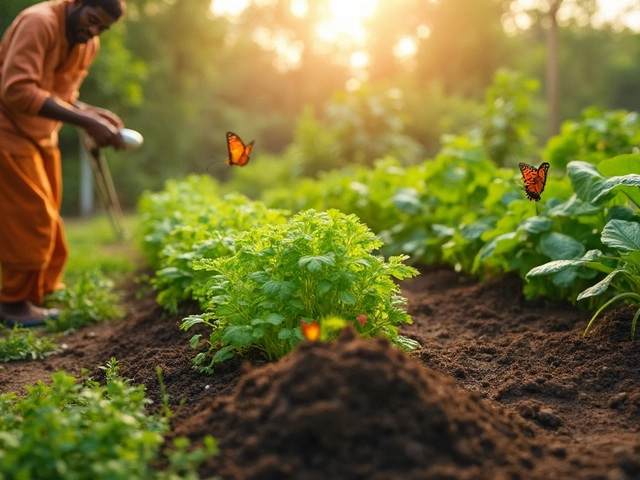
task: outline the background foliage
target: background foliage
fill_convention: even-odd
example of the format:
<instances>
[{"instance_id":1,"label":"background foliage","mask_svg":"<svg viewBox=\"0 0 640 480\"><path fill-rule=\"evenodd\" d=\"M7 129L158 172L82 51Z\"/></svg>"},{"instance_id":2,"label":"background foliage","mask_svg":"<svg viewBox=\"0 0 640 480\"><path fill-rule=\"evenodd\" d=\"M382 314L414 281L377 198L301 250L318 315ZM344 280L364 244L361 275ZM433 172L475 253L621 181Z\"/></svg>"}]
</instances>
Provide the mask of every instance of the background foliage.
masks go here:
<instances>
[{"instance_id":1,"label":"background foliage","mask_svg":"<svg viewBox=\"0 0 640 480\"><path fill-rule=\"evenodd\" d=\"M377 158L391 153L406 164L414 164L439 152L442 133L457 133L480 120L485 92L499 68L510 68L540 83L531 103L530 132L545 143L547 28L544 7L528 9L529 28L518 28L513 13L521 2L492 0L426 2L417 0L378 1L378 10L366 21L371 34L362 49L372 54L366 72L354 72L344 44L320 44L310 21L327 10L329 0L309 1L307 17L292 16L289 0L254 2L238 18L213 15L209 0L129 0L126 19L102 37L102 50L82 89L81 99L116 111L128 125L145 135L145 147L138 152L107 153L122 203L131 208L144 188L159 188L167 178L207 172L223 182L231 173L223 162L226 156L224 133L231 129L247 140L256 139L253 162L263 157L283 176L317 175L320 171L352 163L370 165ZM594 27L598 12L594 2L583 2L560 24L560 111L562 120L577 119L590 104L604 110L640 108L640 90L635 87L640 74L640 44L634 31L607 24ZM65 214L77 213L78 187L77 133L65 126L61 140L65 158ZM0 5L0 34L22 9L37 2L33 0L4 0ZM277 48L258 45L259 36L285 40L300 53L296 65L287 64ZM522 153L539 153L533 143L521 142L528 152L507 152L497 137L493 160L512 165ZM398 39L409 36L415 40L416 52L409 59L393 54ZM495 117L483 130L494 137L501 124ZM523 131L515 120L511 132L498 132L498 137ZM251 194L255 186L249 183L243 193Z\"/></svg>"}]
</instances>

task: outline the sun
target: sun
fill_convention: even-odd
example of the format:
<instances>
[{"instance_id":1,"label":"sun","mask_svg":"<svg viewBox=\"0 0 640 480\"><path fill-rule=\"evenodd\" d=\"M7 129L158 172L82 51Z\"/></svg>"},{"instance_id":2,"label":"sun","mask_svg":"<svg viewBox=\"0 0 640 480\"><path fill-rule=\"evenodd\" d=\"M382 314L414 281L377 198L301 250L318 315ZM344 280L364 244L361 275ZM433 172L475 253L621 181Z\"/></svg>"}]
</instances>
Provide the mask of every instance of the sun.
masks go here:
<instances>
[{"instance_id":1,"label":"sun","mask_svg":"<svg viewBox=\"0 0 640 480\"><path fill-rule=\"evenodd\" d=\"M346 37L358 43L363 41L366 37L367 33L364 26L364 21L373 15L376 11L378 0L330 0L330 17L324 22L331 30L335 31L337 37Z\"/></svg>"}]
</instances>

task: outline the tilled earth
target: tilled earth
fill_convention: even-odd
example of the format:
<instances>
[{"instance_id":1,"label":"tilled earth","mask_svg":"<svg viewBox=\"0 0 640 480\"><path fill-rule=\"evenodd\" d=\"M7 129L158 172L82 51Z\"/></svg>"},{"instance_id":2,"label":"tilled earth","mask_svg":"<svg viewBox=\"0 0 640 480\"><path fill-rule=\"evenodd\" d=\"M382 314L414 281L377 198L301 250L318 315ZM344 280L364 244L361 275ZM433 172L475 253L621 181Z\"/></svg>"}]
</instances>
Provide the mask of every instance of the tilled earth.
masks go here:
<instances>
[{"instance_id":1,"label":"tilled earth","mask_svg":"<svg viewBox=\"0 0 640 480\"><path fill-rule=\"evenodd\" d=\"M355 339L352 332L344 331L338 343L304 345L278 362L268 363L256 355L226 363L209 376L192 371L190 361L194 354L187 342L194 332L180 332L176 325L186 315L198 312L194 304L185 304L177 315L170 316L157 307L151 292L138 299L133 290L126 294L127 317L122 321L101 324L59 339L65 349L43 361L7 363L0 371L0 391L24 392L23 385L46 379L58 369L77 375L84 367L100 377L99 367L112 357L118 358L121 374L145 385L152 400L161 396L155 367L162 367L165 384L177 413L173 418L175 434L197 440L212 434L219 442L221 454L202 466L203 478L218 475L225 479L565 479L640 480L640 341L629 341L633 307L623 307L601 317L588 338L581 335L590 315L568 304L524 300L520 278L511 274L481 284L445 268L432 267L400 285L415 323L401 328L403 334L421 342L422 348L408 356L382 341Z\"/></svg>"}]
</instances>

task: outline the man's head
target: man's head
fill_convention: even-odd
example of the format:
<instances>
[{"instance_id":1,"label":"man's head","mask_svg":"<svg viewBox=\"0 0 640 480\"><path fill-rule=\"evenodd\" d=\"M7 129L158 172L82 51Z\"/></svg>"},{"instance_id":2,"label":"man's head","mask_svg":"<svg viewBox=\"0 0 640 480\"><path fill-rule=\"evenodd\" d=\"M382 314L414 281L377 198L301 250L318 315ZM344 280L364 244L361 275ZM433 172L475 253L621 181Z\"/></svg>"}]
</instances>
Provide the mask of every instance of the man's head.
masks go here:
<instances>
[{"instance_id":1,"label":"man's head","mask_svg":"<svg viewBox=\"0 0 640 480\"><path fill-rule=\"evenodd\" d=\"M125 0L74 0L68 4L67 13L67 23L66 25L67 37L72 43L85 43L95 36L99 35L103 32L111 27L124 13L126 7Z\"/></svg>"}]
</instances>

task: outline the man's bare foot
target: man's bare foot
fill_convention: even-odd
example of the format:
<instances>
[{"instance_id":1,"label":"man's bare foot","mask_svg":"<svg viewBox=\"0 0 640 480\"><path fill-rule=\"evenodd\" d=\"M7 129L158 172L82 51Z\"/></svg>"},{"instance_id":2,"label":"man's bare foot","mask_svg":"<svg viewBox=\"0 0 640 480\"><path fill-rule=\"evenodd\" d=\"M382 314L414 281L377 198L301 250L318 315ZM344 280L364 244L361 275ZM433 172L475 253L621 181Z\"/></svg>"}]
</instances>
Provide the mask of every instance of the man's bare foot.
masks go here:
<instances>
[{"instance_id":1,"label":"man's bare foot","mask_svg":"<svg viewBox=\"0 0 640 480\"><path fill-rule=\"evenodd\" d=\"M0 302L0 317L7 325L11 326L18 324L25 326L32 326L44 324L46 319L56 319L59 315L59 310L55 309L47 309L39 307L28 301L22 301L20 302Z\"/></svg>"}]
</instances>

